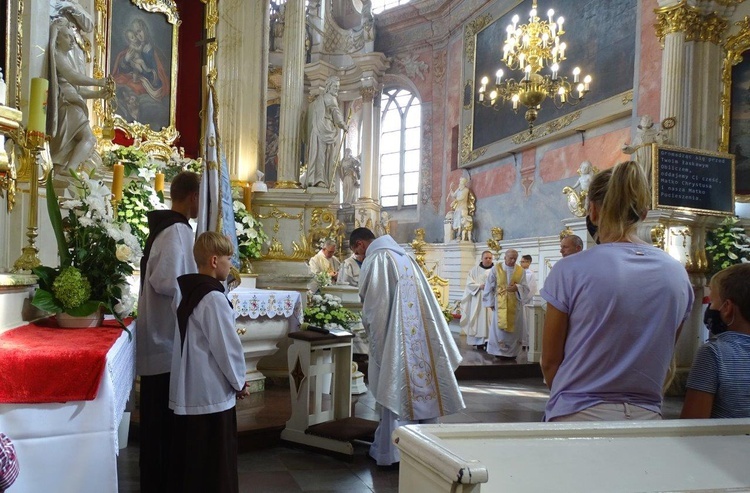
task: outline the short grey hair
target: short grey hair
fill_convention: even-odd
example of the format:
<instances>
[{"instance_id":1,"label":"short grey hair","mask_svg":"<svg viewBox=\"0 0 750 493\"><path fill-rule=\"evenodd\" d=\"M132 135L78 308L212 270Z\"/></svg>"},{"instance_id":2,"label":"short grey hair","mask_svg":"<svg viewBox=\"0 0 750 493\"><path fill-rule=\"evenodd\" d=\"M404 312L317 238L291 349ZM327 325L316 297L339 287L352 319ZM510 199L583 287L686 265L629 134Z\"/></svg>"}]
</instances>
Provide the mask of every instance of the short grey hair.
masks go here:
<instances>
[{"instance_id":1,"label":"short grey hair","mask_svg":"<svg viewBox=\"0 0 750 493\"><path fill-rule=\"evenodd\" d=\"M574 234L570 234L563 237L562 239L570 238L575 248L583 250L583 243L582 239L578 236Z\"/></svg>"},{"instance_id":2,"label":"short grey hair","mask_svg":"<svg viewBox=\"0 0 750 493\"><path fill-rule=\"evenodd\" d=\"M320 248L324 248L332 246L336 246L336 241L332 239L329 238L324 241L322 247Z\"/></svg>"}]
</instances>

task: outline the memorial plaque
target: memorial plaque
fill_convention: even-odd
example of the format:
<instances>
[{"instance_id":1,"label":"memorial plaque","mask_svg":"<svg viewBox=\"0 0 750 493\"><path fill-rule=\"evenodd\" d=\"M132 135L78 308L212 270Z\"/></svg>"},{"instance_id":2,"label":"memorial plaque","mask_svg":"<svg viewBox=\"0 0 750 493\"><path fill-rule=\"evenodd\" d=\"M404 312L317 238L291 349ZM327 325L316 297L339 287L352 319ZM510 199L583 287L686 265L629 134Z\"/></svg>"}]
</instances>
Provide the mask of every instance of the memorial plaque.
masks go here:
<instances>
[{"instance_id":1,"label":"memorial plaque","mask_svg":"<svg viewBox=\"0 0 750 493\"><path fill-rule=\"evenodd\" d=\"M652 201L654 209L676 209L687 210L701 214L734 216L735 194L734 155L672 146L653 144L652 189Z\"/></svg>"}]
</instances>

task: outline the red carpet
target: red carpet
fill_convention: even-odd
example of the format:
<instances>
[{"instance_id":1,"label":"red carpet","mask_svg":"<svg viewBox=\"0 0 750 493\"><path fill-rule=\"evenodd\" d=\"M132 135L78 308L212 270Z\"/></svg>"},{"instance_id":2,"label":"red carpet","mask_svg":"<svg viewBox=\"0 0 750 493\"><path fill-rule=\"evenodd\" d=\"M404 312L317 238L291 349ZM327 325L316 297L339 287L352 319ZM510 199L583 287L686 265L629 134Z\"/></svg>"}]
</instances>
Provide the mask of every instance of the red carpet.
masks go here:
<instances>
[{"instance_id":1,"label":"red carpet","mask_svg":"<svg viewBox=\"0 0 750 493\"><path fill-rule=\"evenodd\" d=\"M47 319L34 324L25 325L0 334L0 403L41 403L92 400L96 397L105 366L107 352L122 333L116 321L104 321L104 327L85 329L58 329L53 319Z\"/></svg>"}]
</instances>

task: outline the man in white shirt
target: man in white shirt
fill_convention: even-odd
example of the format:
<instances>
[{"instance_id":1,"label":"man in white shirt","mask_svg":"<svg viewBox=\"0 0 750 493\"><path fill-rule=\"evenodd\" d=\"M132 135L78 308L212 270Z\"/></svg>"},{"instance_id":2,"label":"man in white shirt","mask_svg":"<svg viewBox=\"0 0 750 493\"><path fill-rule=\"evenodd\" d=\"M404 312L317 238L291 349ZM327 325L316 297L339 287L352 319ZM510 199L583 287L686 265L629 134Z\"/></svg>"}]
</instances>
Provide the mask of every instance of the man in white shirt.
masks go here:
<instances>
[{"instance_id":1,"label":"man in white shirt","mask_svg":"<svg viewBox=\"0 0 750 493\"><path fill-rule=\"evenodd\" d=\"M326 239L323 246L319 252L310 259L309 264L310 269L313 275L316 275L325 272L329 275L332 283L337 281L340 265L340 260L334 256L336 251L336 242L331 239ZM316 292L321 286L313 279L308 286L311 292Z\"/></svg>"},{"instance_id":2,"label":"man in white shirt","mask_svg":"<svg viewBox=\"0 0 750 493\"><path fill-rule=\"evenodd\" d=\"M460 325L462 330L466 335L466 343L480 350L487 342L492 320L492 311L483 305L482 296L487 276L494 266L492 253L488 251L483 251L480 263L471 269L467 276L465 291L461 300L461 314Z\"/></svg>"},{"instance_id":3,"label":"man in white shirt","mask_svg":"<svg viewBox=\"0 0 750 493\"><path fill-rule=\"evenodd\" d=\"M141 376L140 391L140 452L139 456L141 491L145 493L170 491L167 479L171 449L171 433L173 426L173 414L169 407L169 385L176 321L174 300L179 296L178 276L198 272L193 255L194 233L187 220L197 217L200 175L190 172L181 172L173 179L170 188L172 205L170 210L156 210L148 213L149 233L141 263L141 290L138 303L138 317L136 321L136 373Z\"/></svg>"}]
</instances>

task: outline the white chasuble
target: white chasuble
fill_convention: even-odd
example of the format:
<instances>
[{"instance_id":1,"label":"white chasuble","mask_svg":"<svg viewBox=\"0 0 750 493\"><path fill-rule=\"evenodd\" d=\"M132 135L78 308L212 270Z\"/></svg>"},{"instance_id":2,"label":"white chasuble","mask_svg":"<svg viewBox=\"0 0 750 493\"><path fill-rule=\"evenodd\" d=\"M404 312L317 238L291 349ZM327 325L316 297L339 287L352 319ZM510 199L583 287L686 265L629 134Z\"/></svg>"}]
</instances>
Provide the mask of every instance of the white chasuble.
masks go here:
<instances>
[{"instance_id":1,"label":"white chasuble","mask_svg":"<svg viewBox=\"0 0 750 493\"><path fill-rule=\"evenodd\" d=\"M482 301L483 289L489 273L494 267L486 269L478 265L469 271L467 278L465 291L461 300L461 313L460 326L468 338L483 339L488 337L490 328L492 321L492 313L490 309L484 306Z\"/></svg>"},{"instance_id":2,"label":"white chasuble","mask_svg":"<svg viewBox=\"0 0 750 493\"><path fill-rule=\"evenodd\" d=\"M417 420L434 418L459 411L465 407L454 374L461 358L440 307L423 274L414 260L389 236L385 234L370 244L360 272L360 296L363 302L362 321L370 340L370 358L369 377L370 389L377 402L403 419Z\"/></svg>"}]
</instances>

